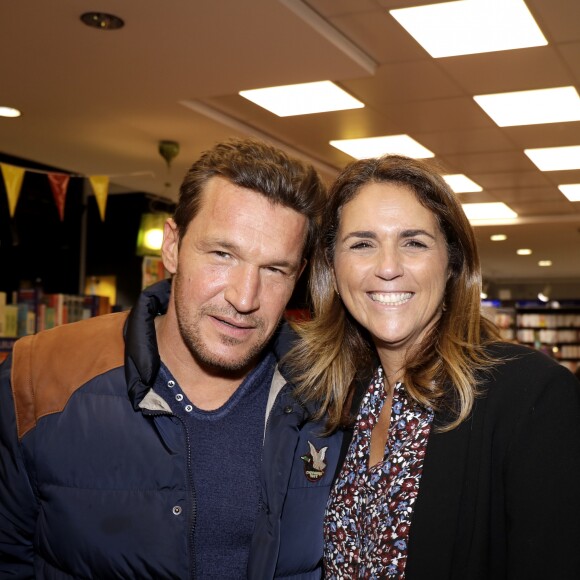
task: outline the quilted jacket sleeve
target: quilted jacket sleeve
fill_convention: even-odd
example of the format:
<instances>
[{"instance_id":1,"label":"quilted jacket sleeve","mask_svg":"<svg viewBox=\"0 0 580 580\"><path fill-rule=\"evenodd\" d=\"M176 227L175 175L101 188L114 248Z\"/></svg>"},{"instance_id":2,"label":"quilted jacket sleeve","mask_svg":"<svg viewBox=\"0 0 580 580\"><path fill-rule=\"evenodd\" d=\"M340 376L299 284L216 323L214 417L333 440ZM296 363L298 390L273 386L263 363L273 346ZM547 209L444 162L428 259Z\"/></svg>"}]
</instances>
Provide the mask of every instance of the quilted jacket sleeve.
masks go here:
<instances>
[{"instance_id":1,"label":"quilted jacket sleeve","mask_svg":"<svg viewBox=\"0 0 580 580\"><path fill-rule=\"evenodd\" d=\"M0 578L29 579L34 577L34 562L33 539L38 511L38 506L26 468L22 453L22 446L17 435L16 418L10 378L12 362L10 356L0 367Z\"/></svg>"}]
</instances>

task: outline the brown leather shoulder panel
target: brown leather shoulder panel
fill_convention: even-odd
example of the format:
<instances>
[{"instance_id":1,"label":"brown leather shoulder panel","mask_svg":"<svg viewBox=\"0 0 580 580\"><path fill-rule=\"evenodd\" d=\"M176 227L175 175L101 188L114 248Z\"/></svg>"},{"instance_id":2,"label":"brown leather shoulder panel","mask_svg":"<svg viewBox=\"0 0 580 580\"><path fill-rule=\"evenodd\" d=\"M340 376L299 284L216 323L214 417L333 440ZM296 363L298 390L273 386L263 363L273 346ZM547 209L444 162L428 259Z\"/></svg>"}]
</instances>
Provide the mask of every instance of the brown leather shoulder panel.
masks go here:
<instances>
[{"instance_id":1,"label":"brown leather shoulder panel","mask_svg":"<svg viewBox=\"0 0 580 580\"><path fill-rule=\"evenodd\" d=\"M35 426L38 419L45 415L62 411L73 393L90 379L94 377L124 364L124 346L123 329L128 312L100 316L86 320L57 327L53 329L20 339L14 344L11 376L19 439Z\"/></svg>"}]
</instances>

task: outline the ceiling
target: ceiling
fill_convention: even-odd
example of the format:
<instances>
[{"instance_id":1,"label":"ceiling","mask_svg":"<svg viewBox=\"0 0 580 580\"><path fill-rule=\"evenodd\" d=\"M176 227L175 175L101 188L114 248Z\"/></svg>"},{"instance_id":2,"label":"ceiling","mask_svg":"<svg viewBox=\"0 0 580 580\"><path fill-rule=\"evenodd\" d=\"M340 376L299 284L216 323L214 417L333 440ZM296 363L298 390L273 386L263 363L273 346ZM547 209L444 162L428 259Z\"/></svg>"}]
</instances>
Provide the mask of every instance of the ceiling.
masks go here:
<instances>
[{"instance_id":1,"label":"ceiling","mask_svg":"<svg viewBox=\"0 0 580 580\"><path fill-rule=\"evenodd\" d=\"M474 101L472 95L573 85L580 90L580 3L576 0L527 0L527 4L549 43L543 47L437 59L431 58L389 14L388 9L431 3L419 0L171 0L112 1L62 0L58 2L5 2L0 20L0 105L16 106L24 113L19 119L0 119L0 152L83 175L110 175L112 192L142 191L175 199L180 179L201 151L232 135L262 136L315 164L328 182L351 158L329 145L329 140L406 133L437 154L436 159L446 173L463 173L485 188L482 193L462 194L462 201L504 201L520 215L518 225L476 227L486 277L495 281L552 279L580 283L580 203L569 202L557 188L558 183L580 183L580 171L540 172L524 153L524 148L580 145L580 122L499 128ZM237 95L239 90L330 79L366 104L364 109L279 118ZM121 30L96 30L83 25L79 16L86 11L113 12L126 22ZM181 150L168 172L158 150L159 140L177 140ZM489 242L491 233L507 233L507 242ZM516 248L532 248L532 256L515 256ZM538 267L539 259L552 259L552 268Z\"/></svg>"}]
</instances>

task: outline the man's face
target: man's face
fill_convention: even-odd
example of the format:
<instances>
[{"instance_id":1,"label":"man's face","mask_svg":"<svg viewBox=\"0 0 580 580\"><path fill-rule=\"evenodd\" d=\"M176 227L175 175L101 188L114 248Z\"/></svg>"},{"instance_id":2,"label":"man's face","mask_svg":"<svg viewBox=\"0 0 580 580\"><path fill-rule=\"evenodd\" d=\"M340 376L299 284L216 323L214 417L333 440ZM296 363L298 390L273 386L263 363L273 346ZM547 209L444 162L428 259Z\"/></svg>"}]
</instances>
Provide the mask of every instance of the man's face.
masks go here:
<instances>
[{"instance_id":1,"label":"man's face","mask_svg":"<svg viewBox=\"0 0 580 580\"><path fill-rule=\"evenodd\" d=\"M220 177L212 177L205 186L200 210L189 225L180 245L175 224L170 219L165 227L163 258L166 269L174 275L170 313L173 307L181 337L197 364L206 371L233 373L249 371L276 328L303 268L302 254L307 228L307 218L292 209L273 204L261 194L235 185Z\"/></svg>"}]
</instances>

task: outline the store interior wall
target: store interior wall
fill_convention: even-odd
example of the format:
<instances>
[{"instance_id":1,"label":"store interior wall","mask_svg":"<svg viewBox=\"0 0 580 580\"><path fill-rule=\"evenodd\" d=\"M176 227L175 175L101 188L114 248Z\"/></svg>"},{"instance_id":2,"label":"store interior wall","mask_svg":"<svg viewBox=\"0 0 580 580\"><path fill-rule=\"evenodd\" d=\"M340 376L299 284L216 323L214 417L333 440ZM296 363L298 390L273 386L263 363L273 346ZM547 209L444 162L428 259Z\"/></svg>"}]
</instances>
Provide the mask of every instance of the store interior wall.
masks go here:
<instances>
[{"instance_id":1,"label":"store interior wall","mask_svg":"<svg viewBox=\"0 0 580 580\"><path fill-rule=\"evenodd\" d=\"M26 172L14 217L9 217L7 198L4 189L4 183L0 183L0 291L13 292L23 286L38 284L47 292L75 294L82 293L80 275L82 268L87 277L115 276L117 286L117 304L122 309L132 307L141 289L142 275L142 258L135 253L137 234L142 213L152 210L150 194L139 192L109 195L104 222L100 217L94 195L83 198L84 179L71 179L68 187L64 218L60 220L50 189L45 171L59 171L30 161L0 155L0 161L39 170L40 173ZM546 280L490 280L485 282L489 298L507 302L519 300L536 300L538 293L546 288ZM551 300L580 300L580 280L548 281ZM307 284L308 270L299 282L289 306L294 309L307 307ZM81 242L84 212L86 212L86 252L84 258L81 254Z\"/></svg>"}]
</instances>

